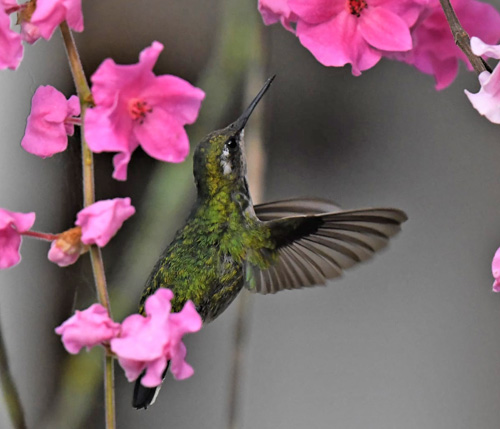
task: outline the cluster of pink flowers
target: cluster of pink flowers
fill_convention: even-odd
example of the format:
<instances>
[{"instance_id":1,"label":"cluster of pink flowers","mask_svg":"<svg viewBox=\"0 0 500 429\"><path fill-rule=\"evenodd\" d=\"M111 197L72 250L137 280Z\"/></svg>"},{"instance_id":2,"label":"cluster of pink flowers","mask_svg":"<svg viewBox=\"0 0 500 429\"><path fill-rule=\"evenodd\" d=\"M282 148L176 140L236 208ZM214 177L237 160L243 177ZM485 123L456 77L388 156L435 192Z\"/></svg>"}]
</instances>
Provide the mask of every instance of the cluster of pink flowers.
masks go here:
<instances>
[{"instance_id":1,"label":"cluster of pink flowers","mask_svg":"<svg viewBox=\"0 0 500 429\"><path fill-rule=\"evenodd\" d=\"M145 370L145 374L141 380L142 384L147 387L153 387L161 384L163 372L170 360L170 370L175 378L179 380L190 377L193 373L193 368L185 362L186 348L182 341L183 334L198 332L202 326L202 320L193 303L189 300L180 312L171 314L171 301L174 295L171 290L161 288L146 300L145 307L146 316L135 314L128 317L120 324L115 322L110 318L106 309L99 304L95 304L83 311L79 311L55 330L57 334L61 335L63 344L69 353L76 354L84 347L89 349L97 345L102 345L106 347L113 353L124 370L128 381L136 380Z\"/></svg>"},{"instance_id":2,"label":"cluster of pink flowers","mask_svg":"<svg viewBox=\"0 0 500 429\"><path fill-rule=\"evenodd\" d=\"M463 60L469 68L470 66L464 55L455 44L443 11L438 0L259 0L259 8L265 24L270 25L279 22L288 30L296 34L300 41L315 57L322 64L328 66L343 66L351 63L353 75L358 75L377 64L382 57L400 60L412 65L424 73L435 76L437 89L443 89L453 81L458 71L458 61ZM500 14L490 5L474 0L454 0L453 6L466 31L483 39L488 43L494 43L500 40Z\"/></svg>"},{"instance_id":3,"label":"cluster of pink flowers","mask_svg":"<svg viewBox=\"0 0 500 429\"><path fill-rule=\"evenodd\" d=\"M127 176L127 167L133 151L140 145L151 156L161 161L182 162L189 153L189 142L184 126L195 122L205 95L202 90L177 77L169 75L156 76L152 70L163 47L162 43L154 42L141 52L138 64L128 65L117 65L112 59L106 59L91 78L94 107L87 109L84 127L87 144L93 152L119 152L114 158L115 169L113 177L119 180L125 180ZM63 267L75 263L80 254L88 250L89 245L105 246L126 220L136 212L129 198L117 198L110 200L100 201L78 212L75 227L57 235L37 233L29 230L35 221L35 213L23 214L0 209L0 269L12 267L20 261L19 249L22 235L48 240L52 242L48 258ZM74 135L74 125L81 125L79 99L74 95L68 98L52 86L41 86L36 90L32 100L32 107L21 144L26 151L42 158L49 157L65 150L68 145L68 136ZM35 10L30 17L25 17L25 24L36 25L38 35L49 39L58 24L67 19L70 26L78 31L83 29L80 0L37 0ZM8 41L20 38L9 27L2 27L0 17L0 52L21 51ZM35 7L32 3L21 6L4 3L6 13L22 12L30 6ZM0 68L9 61L0 58ZM11 61L6 67L17 64Z\"/></svg>"},{"instance_id":4,"label":"cluster of pink flowers","mask_svg":"<svg viewBox=\"0 0 500 429\"><path fill-rule=\"evenodd\" d=\"M189 153L189 142L184 126L196 120L205 95L202 90L175 76L153 74L153 68L163 48L162 44L154 42L142 51L137 64L119 65L107 58L92 76L92 100L80 100L74 94L68 98L52 86L41 86L35 91L24 137L20 145L28 152L42 158L50 157L67 149L69 136L73 135L75 125L82 125L83 110L87 105L84 126L84 139L92 152L115 152L113 178L124 181L132 154L139 145L151 156L161 161L182 162ZM183 334L201 330L202 321L192 302L188 300L181 312L171 314L172 291L162 288L146 300L144 316L137 314L129 316L120 324L113 321L104 307L98 303L76 314L56 329L69 353L77 353L84 347L102 345L118 359L129 380L135 380L145 371L142 383L150 387L159 385L168 362L175 378L182 379L192 376L193 370L185 361L186 349L182 341ZM47 234L31 230L35 222L35 213L21 213L0 209L0 270L11 267L21 262L20 247L23 236L51 241L48 259L61 266L73 264L91 245L106 246L125 221L136 212L129 197L97 201L78 212L74 227L58 234ZM83 18L80 0L32 0L20 5L14 0L0 0L0 69L16 69L22 60L23 52L22 41L33 44L40 38L49 39L59 25L65 21L72 30L83 31ZM16 14L20 29L19 33L11 29L11 14Z\"/></svg>"},{"instance_id":5,"label":"cluster of pink flowers","mask_svg":"<svg viewBox=\"0 0 500 429\"><path fill-rule=\"evenodd\" d=\"M141 52L138 64L128 65L117 65L112 59L106 59L92 76L92 91L95 107L88 109L85 118L85 136L90 149L94 152L119 152L114 158L114 179L127 180L127 167L133 151L140 145L151 156L158 160L172 162L182 162L189 154L189 142L184 125L193 123L197 118L205 94L202 90L177 77L169 75L155 76L152 70L163 47L159 42L155 42ZM80 124L80 107L76 96L72 96L67 100L62 93L49 86L42 86L35 92L32 102L32 110L27 122L26 132L22 142L23 148L32 154L45 158L65 150L68 143L68 136L73 134L75 124Z\"/></svg>"},{"instance_id":6,"label":"cluster of pink flowers","mask_svg":"<svg viewBox=\"0 0 500 429\"><path fill-rule=\"evenodd\" d=\"M8 68L15 69L19 66L23 56L22 41L32 44L41 37L47 39L51 37L55 30L63 21L67 21L70 28L79 32L83 30L83 17L80 0L32 0L20 5L14 0L0 0L0 69ZM20 34L11 29L10 14L16 14L21 27Z\"/></svg>"},{"instance_id":7,"label":"cluster of pink flowers","mask_svg":"<svg viewBox=\"0 0 500 429\"><path fill-rule=\"evenodd\" d=\"M114 198L116 199L99 201L83 209L77 214L76 227L57 235L46 234L29 231L35 221L35 213L21 213L13 212L0 208L0 269L9 268L19 263L21 259L19 250L21 245L21 240L23 235L47 240L52 242L48 257L53 262L61 266L65 266L75 263L79 255L85 251L87 246L95 244L103 248L122 226L123 222L135 213L135 209L131 204L130 198Z\"/></svg>"}]
</instances>

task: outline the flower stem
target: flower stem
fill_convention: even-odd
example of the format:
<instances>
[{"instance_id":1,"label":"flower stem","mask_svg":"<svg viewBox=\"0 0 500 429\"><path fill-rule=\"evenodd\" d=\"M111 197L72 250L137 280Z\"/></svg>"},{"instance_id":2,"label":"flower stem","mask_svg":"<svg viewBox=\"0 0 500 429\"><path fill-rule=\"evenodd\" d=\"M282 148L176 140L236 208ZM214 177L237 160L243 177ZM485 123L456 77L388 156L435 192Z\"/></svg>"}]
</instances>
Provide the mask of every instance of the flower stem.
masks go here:
<instances>
[{"instance_id":1,"label":"flower stem","mask_svg":"<svg viewBox=\"0 0 500 429\"><path fill-rule=\"evenodd\" d=\"M60 26L73 78L80 102L81 110L81 135L84 208L95 202L94 168L93 155L86 142L84 135L84 121L87 108L93 105L93 99L91 93L80 59L73 36L66 22L63 22ZM90 249L90 254L92 266L99 302L105 306L111 318L111 310L106 283L105 273L101 251L96 245L92 245ZM114 361L113 357L105 356L105 381L106 429L116 429L114 390L114 373L113 369Z\"/></svg>"},{"instance_id":2,"label":"flower stem","mask_svg":"<svg viewBox=\"0 0 500 429\"><path fill-rule=\"evenodd\" d=\"M470 39L468 34L462 26L449 0L440 0L441 6L444 12L454 38L456 44L463 52L467 57L470 63L478 75L484 71L492 71L486 62L480 57L475 55L472 51L470 44Z\"/></svg>"},{"instance_id":3,"label":"flower stem","mask_svg":"<svg viewBox=\"0 0 500 429\"><path fill-rule=\"evenodd\" d=\"M21 233L21 235L30 237L47 241L52 241L56 240L59 236L56 234L45 233L34 231L26 231Z\"/></svg>"},{"instance_id":4,"label":"flower stem","mask_svg":"<svg viewBox=\"0 0 500 429\"><path fill-rule=\"evenodd\" d=\"M0 374L1 388L3 392L7 408L14 428L17 429L27 429L22 406L19 395L12 376L8 362L5 344L4 342L1 327L0 330Z\"/></svg>"}]
</instances>

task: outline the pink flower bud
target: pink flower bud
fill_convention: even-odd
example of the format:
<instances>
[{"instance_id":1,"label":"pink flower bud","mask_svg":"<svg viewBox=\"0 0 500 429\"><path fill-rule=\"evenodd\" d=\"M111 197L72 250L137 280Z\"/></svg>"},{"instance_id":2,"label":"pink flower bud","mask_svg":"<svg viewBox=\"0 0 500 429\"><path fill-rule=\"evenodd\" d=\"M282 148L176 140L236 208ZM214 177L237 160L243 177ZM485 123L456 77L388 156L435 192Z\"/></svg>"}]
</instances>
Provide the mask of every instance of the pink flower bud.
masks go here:
<instances>
[{"instance_id":1,"label":"pink flower bud","mask_svg":"<svg viewBox=\"0 0 500 429\"><path fill-rule=\"evenodd\" d=\"M105 246L121 227L124 221L130 217L135 213L135 209L131 204L130 198L117 198L110 200L105 200L99 201L85 208L78 213L75 224L81 227L82 235L81 240L85 245L96 244L101 247Z\"/></svg>"},{"instance_id":2,"label":"pink flower bud","mask_svg":"<svg viewBox=\"0 0 500 429\"><path fill-rule=\"evenodd\" d=\"M88 349L110 340L118 334L120 330L120 324L112 321L108 314L107 310L100 304L94 304L87 309L82 311L76 311L74 315L54 330L57 334L62 335L62 342L67 351L72 354L77 354L84 346Z\"/></svg>"},{"instance_id":3,"label":"pink flower bud","mask_svg":"<svg viewBox=\"0 0 500 429\"><path fill-rule=\"evenodd\" d=\"M73 125L65 123L67 120L80 114L80 108L77 96L71 96L68 101L63 94L51 86L40 86L36 91L32 100L32 107L31 112L27 120L27 124L25 134L21 142L22 147L28 152L43 158L48 157L60 152L64 151L67 147L68 140L67 136L73 134L74 130Z\"/></svg>"},{"instance_id":4,"label":"pink flower bud","mask_svg":"<svg viewBox=\"0 0 500 429\"><path fill-rule=\"evenodd\" d=\"M85 246L81 241L81 236L82 232L80 227L74 227L58 235L58 238L51 243L51 247L48 254L48 259L62 267L64 267L75 263L81 254L88 250L88 246Z\"/></svg>"}]
</instances>

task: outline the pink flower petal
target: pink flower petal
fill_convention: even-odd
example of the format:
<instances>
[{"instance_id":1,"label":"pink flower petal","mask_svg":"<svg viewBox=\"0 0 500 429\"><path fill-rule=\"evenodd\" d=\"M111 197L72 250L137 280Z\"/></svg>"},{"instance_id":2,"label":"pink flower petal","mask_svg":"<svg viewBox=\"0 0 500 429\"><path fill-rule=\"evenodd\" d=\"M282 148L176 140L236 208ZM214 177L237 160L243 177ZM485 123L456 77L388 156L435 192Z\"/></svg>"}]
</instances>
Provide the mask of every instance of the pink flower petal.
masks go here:
<instances>
[{"instance_id":1,"label":"pink flower petal","mask_svg":"<svg viewBox=\"0 0 500 429\"><path fill-rule=\"evenodd\" d=\"M21 237L20 233L28 231L31 228L35 221L35 213L24 213L12 212L4 209L0 209L0 269L4 269L9 268L19 263L21 259L19 251L21 243Z\"/></svg>"},{"instance_id":2,"label":"pink flower petal","mask_svg":"<svg viewBox=\"0 0 500 429\"><path fill-rule=\"evenodd\" d=\"M75 314L61 325L55 329L56 334L62 335L62 341L67 351L72 354L76 354L84 347L90 348L112 339L120 332L120 324L113 322L110 318L106 309L101 304L95 304L83 311L76 311Z\"/></svg>"},{"instance_id":3,"label":"pink flower petal","mask_svg":"<svg viewBox=\"0 0 500 429\"><path fill-rule=\"evenodd\" d=\"M170 370L176 380L182 380L191 377L194 373L193 368L185 361L186 351L186 347L181 341L177 346L174 353L172 354Z\"/></svg>"},{"instance_id":4,"label":"pink flower petal","mask_svg":"<svg viewBox=\"0 0 500 429\"><path fill-rule=\"evenodd\" d=\"M73 99L66 100L65 96L54 88L50 86L40 86L36 91L32 100L32 110L27 120L27 124L25 134L21 142L21 146L28 152L43 158L48 157L63 151L67 148L67 131L73 132L73 126L67 126L64 121L70 116L74 114L79 114L79 106L77 110Z\"/></svg>"},{"instance_id":5,"label":"pink flower petal","mask_svg":"<svg viewBox=\"0 0 500 429\"><path fill-rule=\"evenodd\" d=\"M336 15L345 10L345 0L289 0L288 5L290 8L300 19L309 24L318 24L329 20Z\"/></svg>"},{"instance_id":6,"label":"pink flower petal","mask_svg":"<svg viewBox=\"0 0 500 429\"><path fill-rule=\"evenodd\" d=\"M187 333L191 333L198 332L202 327L202 320L200 316L196 310L194 303L191 301L187 301L183 308L180 312L171 314L170 318L172 329L172 336L180 341L180 338Z\"/></svg>"},{"instance_id":7,"label":"pink flower petal","mask_svg":"<svg viewBox=\"0 0 500 429\"><path fill-rule=\"evenodd\" d=\"M146 363L144 362L131 359L127 359L122 357L118 357L119 364L123 369L125 371L125 375L128 381L131 382L137 379L146 368Z\"/></svg>"},{"instance_id":8,"label":"pink flower petal","mask_svg":"<svg viewBox=\"0 0 500 429\"><path fill-rule=\"evenodd\" d=\"M296 16L291 10L287 0L259 0L258 5L258 10L262 16L263 20L266 25L270 25L280 21L285 28L293 32L291 25L290 26L291 22L296 21Z\"/></svg>"},{"instance_id":9,"label":"pink flower petal","mask_svg":"<svg viewBox=\"0 0 500 429\"><path fill-rule=\"evenodd\" d=\"M52 241L50 249L48 255L48 259L52 262L62 267L65 267L74 264L78 259L81 254L76 252L70 253L66 252L62 249L56 245L56 241Z\"/></svg>"},{"instance_id":10,"label":"pink flower petal","mask_svg":"<svg viewBox=\"0 0 500 429\"><path fill-rule=\"evenodd\" d=\"M195 123L202 102L205 97L205 93L184 80L175 76L167 75L163 75L155 78L141 93L141 97L147 101L155 109L159 108L167 113L182 125Z\"/></svg>"},{"instance_id":11,"label":"pink flower petal","mask_svg":"<svg viewBox=\"0 0 500 429\"><path fill-rule=\"evenodd\" d=\"M381 7L367 7L362 13L359 19L359 31L367 42L375 48L388 51L406 51L412 48L412 40L408 26L402 19L393 13Z\"/></svg>"},{"instance_id":12,"label":"pink flower petal","mask_svg":"<svg viewBox=\"0 0 500 429\"><path fill-rule=\"evenodd\" d=\"M324 23L312 26L299 21L297 25L297 34L302 44L309 49L319 62L327 66L342 66L348 63L352 63L352 71L354 75L359 75L362 71L373 67L380 59L382 54L368 45L357 29L358 23L357 17L343 11L333 19Z\"/></svg>"},{"instance_id":13,"label":"pink flower petal","mask_svg":"<svg viewBox=\"0 0 500 429\"><path fill-rule=\"evenodd\" d=\"M21 36L24 41L30 44L33 44L41 37L40 32L38 27L27 21L21 21Z\"/></svg>"},{"instance_id":14,"label":"pink flower petal","mask_svg":"<svg viewBox=\"0 0 500 429\"><path fill-rule=\"evenodd\" d=\"M82 236L81 241L85 244L96 244L101 247L105 246L121 227L124 221L130 217L135 213L135 209L131 204L130 198L117 198L110 200L105 200L99 201L85 208L78 213L76 224L82 228Z\"/></svg>"},{"instance_id":15,"label":"pink flower petal","mask_svg":"<svg viewBox=\"0 0 500 429\"><path fill-rule=\"evenodd\" d=\"M0 8L0 69L8 68L14 70L19 66L23 56L23 48L21 42L21 36L10 29L10 19L8 14L4 10Z\"/></svg>"},{"instance_id":16,"label":"pink flower petal","mask_svg":"<svg viewBox=\"0 0 500 429\"><path fill-rule=\"evenodd\" d=\"M163 377L162 377L167 365L167 359L165 355L159 358L150 362L146 367L146 372L144 376L141 380L141 384L146 387L154 387L160 385L162 381Z\"/></svg>"},{"instance_id":17,"label":"pink flower petal","mask_svg":"<svg viewBox=\"0 0 500 429\"><path fill-rule=\"evenodd\" d=\"M156 159L167 162L183 162L189 153L189 141L186 133L182 125L166 112L160 109L155 109L152 113L147 116L144 122L134 128L134 134L146 153Z\"/></svg>"},{"instance_id":18,"label":"pink flower petal","mask_svg":"<svg viewBox=\"0 0 500 429\"><path fill-rule=\"evenodd\" d=\"M492 261L492 274L495 280L493 286L493 291L496 292L500 292L500 247L495 253L495 254Z\"/></svg>"},{"instance_id":19,"label":"pink flower petal","mask_svg":"<svg viewBox=\"0 0 500 429\"><path fill-rule=\"evenodd\" d=\"M66 20L70 28L79 32L83 31L83 16L81 8L81 0L37 0L35 12L33 14L31 18L31 23L38 27L41 36L47 40L51 37L55 30L62 22Z\"/></svg>"},{"instance_id":20,"label":"pink flower petal","mask_svg":"<svg viewBox=\"0 0 500 429\"><path fill-rule=\"evenodd\" d=\"M491 45L483 42L480 38L476 37L472 37L470 42L472 50L475 55L481 56L485 55L490 58L500 59L500 45Z\"/></svg>"}]
</instances>

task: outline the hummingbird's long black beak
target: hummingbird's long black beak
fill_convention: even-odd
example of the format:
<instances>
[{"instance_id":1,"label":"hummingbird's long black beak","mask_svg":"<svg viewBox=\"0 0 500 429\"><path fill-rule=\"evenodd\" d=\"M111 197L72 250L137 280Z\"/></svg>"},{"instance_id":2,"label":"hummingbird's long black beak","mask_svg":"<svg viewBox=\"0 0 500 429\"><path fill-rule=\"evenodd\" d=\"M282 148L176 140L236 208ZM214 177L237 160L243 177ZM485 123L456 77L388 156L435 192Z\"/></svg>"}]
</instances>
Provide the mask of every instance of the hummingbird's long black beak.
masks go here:
<instances>
[{"instance_id":1,"label":"hummingbird's long black beak","mask_svg":"<svg viewBox=\"0 0 500 429\"><path fill-rule=\"evenodd\" d=\"M254 99L240 117L232 124L231 123L231 128L235 129L235 131L239 131L243 130L245 126L253 111L268 89L276 76L274 75L268 79L265 83L263 87Z\"/></svg>"}]
</instances>

